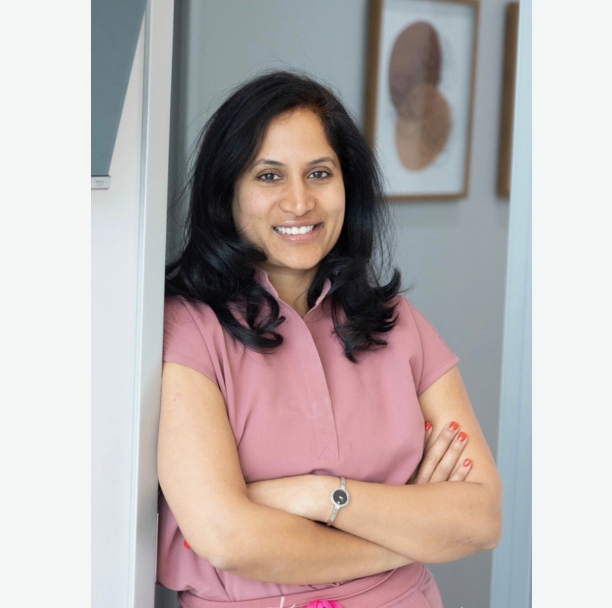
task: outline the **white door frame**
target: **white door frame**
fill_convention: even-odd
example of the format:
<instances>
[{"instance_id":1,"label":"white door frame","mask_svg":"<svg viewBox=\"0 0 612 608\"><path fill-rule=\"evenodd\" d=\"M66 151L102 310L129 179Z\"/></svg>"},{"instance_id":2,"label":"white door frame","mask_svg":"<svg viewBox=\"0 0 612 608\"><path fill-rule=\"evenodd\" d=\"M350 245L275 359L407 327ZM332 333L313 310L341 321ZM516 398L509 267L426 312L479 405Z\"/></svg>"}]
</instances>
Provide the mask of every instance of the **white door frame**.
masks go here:
<instances>
[{"instance_id":1,"label":"white door frame","mask_svg":"<svg viewBox=\"0 0 612 608\"><path fill-rule=\"evenodd\" d=\"M531 191L532 161L531 138L531 0L521 0L519 7L519 27L513 144L505 315L498 450L497 461L504 487L502 541L493 553L491 596L490 608L531 608L531 371Z\"/></svg>"},{"instance_id":2,"label":"white door frame","mask_svg":"<svg viewBox=\"0 0 612 608\"><path fill-rule=\"evenodd\" d=\"M129 595L128 604L129 608L150 608L154 607L157 540L157 493L158 483L156 457L161 378L167 199L173 34L174 0L148 0L144 20L145 41L141 173L138 262L135 374L131 504Z\"/></svg>"}]
</instances>

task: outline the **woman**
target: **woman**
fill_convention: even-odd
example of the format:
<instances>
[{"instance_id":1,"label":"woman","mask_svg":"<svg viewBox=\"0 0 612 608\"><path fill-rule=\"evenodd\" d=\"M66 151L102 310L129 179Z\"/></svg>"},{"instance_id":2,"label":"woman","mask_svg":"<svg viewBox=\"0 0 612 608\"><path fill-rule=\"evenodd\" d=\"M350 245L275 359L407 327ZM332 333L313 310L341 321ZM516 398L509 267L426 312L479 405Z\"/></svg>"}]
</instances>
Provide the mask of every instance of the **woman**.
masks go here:
<instances>
[{"instance_id":1,"label":"woman","mask_svg":"<svg viewBox=\"0 0 612 608\"><path fill-rule=\"evenodd\" d=\"M324 606L351 608L442 606L435 582L422 563L451 561L496 545L500 532L500 484L494 461L476 420L456 366L458 360L424 318L399 294L400 276L395 270L388 283L381 283L374 261L383 259L377 244L384 235L386 213L376 164L364 138L337 98L326 88L304 76L277 71L249 81L226 100L205 127L194 167L185 247L168 269L162 400L158 455L161 488L158 581L179 592L180 605L190 608Z\"/></svg>"}]
</instances>

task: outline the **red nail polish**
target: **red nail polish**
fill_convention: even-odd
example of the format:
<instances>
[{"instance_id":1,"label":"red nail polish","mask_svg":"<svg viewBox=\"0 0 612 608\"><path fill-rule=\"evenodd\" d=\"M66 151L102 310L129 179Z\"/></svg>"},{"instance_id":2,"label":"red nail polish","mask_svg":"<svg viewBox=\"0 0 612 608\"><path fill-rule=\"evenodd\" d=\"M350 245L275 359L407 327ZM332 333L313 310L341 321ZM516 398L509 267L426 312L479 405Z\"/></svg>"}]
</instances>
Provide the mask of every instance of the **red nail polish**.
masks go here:
<instances>
[{"instance_id":1,"label":"red nail polish","mask_svg":"<svg viewBox=\"0 0 612 608\"><path fill-rule=\"evenodd\" d=\"M189 544L186 540L184 540L184 544L183 542L185 548L189 549L191 548Z\"/></svg>"},{"instance_id":2,"label":"red nail polish","mask_svg":"<svg viewBox=\"0 0 612 608\"><path fill-rule=\"evenodd\" d=\"M425 421L425 430L428 431L431 427L432 426L430 422L429 421Z\"/></svg>"},{"instance_id":3,"label":"red nail polish","mask_svg":"<svg viewBox=\"0 0 612 608\"><path fill-rule=\"evenodd\" d=\"M459 427L459 425L455 422L454 421L450 423L448 428L453 431L456 431Z\"/></svg>"},{"instance_id":4,"label":"red nail polish","mask_svg":"<svg viewBox=\"0 0 612 608\"><path fill-rule=\"evenodd\" d=\"M471 465L471 460L469 459L465 459L462 466L467 467Z\"/></svg>"},{"instance_id":5,"label":"red nail polish","mask_svg":"<svg viewBox=\"0 0 612 608\"><path fill-rule=\"evenodd\" d=\"M467 436L465 432L461 432L457 435L456 439L461 442L463 442L466 440Z\"/></svg>"}]
</instances>

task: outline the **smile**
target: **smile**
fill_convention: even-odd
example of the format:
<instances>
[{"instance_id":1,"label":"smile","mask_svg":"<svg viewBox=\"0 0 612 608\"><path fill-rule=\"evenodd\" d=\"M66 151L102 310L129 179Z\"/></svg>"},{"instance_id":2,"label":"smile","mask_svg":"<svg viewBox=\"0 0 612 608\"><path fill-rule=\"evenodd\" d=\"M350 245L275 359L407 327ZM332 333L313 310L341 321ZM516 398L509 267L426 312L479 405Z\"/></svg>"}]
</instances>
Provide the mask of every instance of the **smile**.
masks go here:
<instances>
[{"instance_id":1,"label":"smile","mask_svg":"<svg viewBox=\"0 0 612 608\"><path fill-rule=\"evenodd\" d=\"M315 227L314 223L313 225L309 225L298 227L275 227L274 230L280 234L293 235L305 234L311 232Z\"/></svg>"}]
</instances>

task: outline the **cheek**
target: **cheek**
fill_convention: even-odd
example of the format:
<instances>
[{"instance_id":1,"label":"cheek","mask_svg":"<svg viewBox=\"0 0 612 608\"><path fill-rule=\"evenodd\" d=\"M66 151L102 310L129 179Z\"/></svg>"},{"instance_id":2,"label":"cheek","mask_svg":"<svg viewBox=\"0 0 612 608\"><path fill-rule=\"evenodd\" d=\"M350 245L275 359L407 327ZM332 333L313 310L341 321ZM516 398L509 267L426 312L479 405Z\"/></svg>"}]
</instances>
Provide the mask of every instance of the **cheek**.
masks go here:
<instances>
[{"instance_id":1,"label":"cheek","mask_svg":"<svg viewBox=\"0 0 612 608\"><path fill-rule=\"evenodd\" d=\"M236 202L234 201L232 205L232 216L235 228L239 233L241 230L241 216L240 209Z\"/></svg>"},{"instance_id":2,"label":"cheek","mask_svg":"<svg viewBox=\"0 0 612 608\"><path fill-rule=\"evenodd\" d=\"M343 187L340 194L339 192L339 197L340 201L337 206L336 213L336 218L339 225L339 230L341 229L344 221L345 213L345 202L344 189Z\"/></svg>"},{"instance_id":3,"label":"cheek","mask_svg":"<svg viewBox=\"0 0 612 608\"><path fill-rule=\"evenodd\" d=\"M332 222L333 224L333 231L330 235L331 240L330 245L331 248L336 245L341 235L344 223L345 209L344 205L336 207L332 213L333 218Z\"/></svg>"},{"instance_id":4,"label":"cheek","mask_svg":"<svg viewBox=\"0 0 612 608\"><path fill-rule=\"evenodd\" d=\"M249 240L253 241L264 223L264 210L262 206L255 197L244 196L235 199L232 208L234 223L238 232Z\"/></svg>"},{"instance_id":5,"label":"cheek","mask_svg":"<svg viewBox=\"0 0 612 608\"><path fill-rule=\"evenodd\" d=\"M234 224L237 231L242 237L249 238L249 227L248 214L246 213L244 208L241 204L235 203L233 206L233 214Z\"/></svg>"},{"instance_id":6,"label":"cheek","mask_svg":"<svg viewBox=\"0 0 612 608\"><path fill-rule=\"evenodd\" d=\"M244 211L243 200L243 196L240 188L236 187L234 195L232 202L232 214L233 220L237 230L240 230L240 227L243 222Z\"/></svg>"},{"instance_id":7,"label":"cheek","mask_svg":"<svg viewBox=\"0 0 612 608\"><path fill-rule=\"evenodd\" d=\"M345 211L346 201L346 196L345 192L344 183L342 182L339 186L336 195L337 204L340 216L343 216Z\"/></svg>"}]
</instances>

